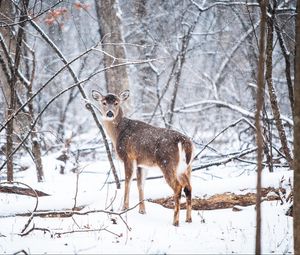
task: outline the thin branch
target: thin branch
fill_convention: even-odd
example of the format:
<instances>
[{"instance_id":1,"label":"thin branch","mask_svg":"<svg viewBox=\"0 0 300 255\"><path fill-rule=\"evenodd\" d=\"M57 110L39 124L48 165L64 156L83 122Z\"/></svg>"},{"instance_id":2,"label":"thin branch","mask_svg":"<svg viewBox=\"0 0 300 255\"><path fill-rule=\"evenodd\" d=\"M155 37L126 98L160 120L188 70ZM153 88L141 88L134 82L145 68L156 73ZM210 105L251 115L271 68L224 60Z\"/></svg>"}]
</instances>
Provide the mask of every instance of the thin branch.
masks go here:
<instances>
[{"instance_id":1,"label":"thin branch","mask_svg":"<svg viewBox=\"0 0 300 255\"><path fill-rule=\"evenodd\" d=\"M241 122L246 122L251 127L255 130L255 128L252 123L248 120L245 118L243 117L241 118L235 122L231 124L222 130L213 138L206 144L200 152L198 152L194 158L195 159L197 159L200 154L215 140L223 133L228 130L228 129L233 127L240 123Z\"/></svg>"},{"instance_id":2,"label":"thin branch","mask_svg":"<svg viewBox=\"0 0 300 255\"><path fill-rule=\"evenodd\" d=\"M259 7L259 4L256 2L249 3L248 1L242 2L243 1L238 2L228 1L224 2L220 1L217 1L210 5L206 6L202 6L194 1L195 0L190 0L193 5L197 7L197 8L200 12L204 12L214 7L223 7L238 6L257 7ZM293 7L289 8L278 8L276 9L276 13L294 12L297 10ZM206 2L205 0L204 2Z\"/></svg>"},{"instance_id":3,"label":"thin branch","mask_svg":"<svg viewBox=\"0 0 300 255\"><path fill-rule=\"evenodd\" d=\"M244 116L244 117L254 119L255 117L255 113L252 112L242 108L242 107L229 103L223 101L215 100L202 100L204 101L200 101L188 104L184 106L176 108L174 111L175 112L184 112L184 113L188 112L187 109L194 108L198 106L209 104L213 104L219 107L227 108L232 110L238 112ZM282 120L289 124L291 126L293 126L293 120L285 116L281 115L280 118ZM191 110L194 111L201 111L201 109L197 109L195 110ZM268 120L272 120L274 119L270 119Z\"/></svg>"},{"instance_id":4,"label":"thin branch","mask_svg":"<svg viewBox=\"0 0 300 255\"><path fill-rule=\"evenodd\" d=\"M131 231L131 229L127 223L123 218L122 215L136 208L142 201L141 201L132 207L120 212L115 212L108 210L91 210L83 212L71 210L54 211L50 211L36 212L37 211L32 212L31 217L45 217L49 215L51 215L51 217L71 217L74 215L86 215L92 213L104 213L110 215L115 215L119 217L123 222L128 230ZM29 233L35 229L33 225L33 228L25 233L21 232L21 236L27 235ZM25 216L29 215L27 213L23 214L16 214L16 216ZM51 231L47 229L46 231L50 232Z\"/></svg>"},{"instance_id":5,"label":"thin branch","mask_svg":"<svg viewBox=\"0 0 300 255\"><path fill-rule=\"evenodd\" d=\"M285 72L288 89L289 96L292 114L294 111L294 99L293 84L291 76L291 68L290 53L288 50L282 34L281 28L280 28L278 23L275 19L274 21L275 29L279 43L285 62Z\"/></svg>"},{"instance_id":6,"label":"thin branch","mask_svg":"<svg viewBox=\"0 0 300 255\"><path fill-rule=\"evenodd\" d=\"M15 64L13 60L10 55L9 51L5 43L5 41L1 33L0 34L0 43L3 50L5 56L7 60L8 65L11 72L12 74ZM29 82L24 75L20 72L19 68L17 68L16 73L17 76L23 84L27 87L29 86ZM20 29L22 29L21 27Z\"/></svg>"},{"instance_id":7,"label":"thin branch","mask_svg":"<svg viewBox=\"0 0 300 255\"><path fill-rule=\"evenodd\" d=\"M83 52L79 55L70 61L62 67L45 83L30 97L28 98L26 102L19 107L10 118L8 118L6 122L1 126L0 131L1 132L7 125L11 120L15 118L17 114L25 108L29 103L51 83L55 78L56 77L69 66L77 60L90 52L95 48L98 47L99 43L96 44L96 45L87 50Z\"/></svg>"},{"instance_id":8,"label":"thin branch","mask_svg":"<svg viewBox=\"0 0 300 255\"><path fill-rule=\"evenodd\" d=\"M16 22L8 23L4 23L2 20L0 23L0 28L5 27L3 28L19 25L23 22L25 21L25 22L36 19L37 18L40 16L41 16L61 3L65 1L63 0L57 0L57 2L53 4L53 5L46 9L40 12L36 15L32 17L26 17L28 18L21 22L20 21ZM13 20L6 16L2 13L1 15L5 17L7 19ZM14 5L18 8L16 9L19 9L18 6ZM8 1L10 0L5 0Z\"/></svg>"},{"instance_id":9,"label":"thin branch","mask_svg":"<svg viewBox=\"0 0 300 255\"><path fill-rule=\"evenodd\" d=\"M61 232L56 232L52 233L49 229L45 228L39 228L34 226L26 232L25 233L21 233L20 236L25 236L34 231L41 231L50 233L51 237L61 237L62 235L75 233L79 233L96 232L105 231L118 237L120 237L123 235L119 235L109 230L105 227L106 228L92 229L81 229L69 231Z\"/></svg>"},{"instance_id":10,"label":"thin branch","mask_svg":"<svg viewBox=\"0 0 300 255\"><path fill-rule=\"evenodd\" d=\"M193 167L192 171L194 171L209 167L213 166L217 166L225 164L230 162L234 160L239 160L239 158L251 153L257 150L257 147L249 149L243 151L236 155L234 155L234 156L219 160L220 161L213 161L200 165Z\"/></svg>"}]
</instances>

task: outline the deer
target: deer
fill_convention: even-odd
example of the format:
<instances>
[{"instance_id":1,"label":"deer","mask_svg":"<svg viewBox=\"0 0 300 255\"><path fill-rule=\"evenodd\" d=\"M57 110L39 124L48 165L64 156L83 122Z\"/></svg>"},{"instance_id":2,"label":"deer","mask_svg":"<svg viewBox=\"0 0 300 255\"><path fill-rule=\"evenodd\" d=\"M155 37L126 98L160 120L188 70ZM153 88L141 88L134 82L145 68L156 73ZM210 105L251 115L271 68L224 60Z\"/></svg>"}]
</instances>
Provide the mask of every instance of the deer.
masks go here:
<instances>
[{"instance_id":1,"label":"deer","mask_svg":"<svg viewBox=\"0 0 300 255\"><path fill-rule=\"evenodd\" d=\"M96 90L92 90L92 97L97 102L96 106L100 112L103 126L112 143L117 156L124 163L125 177L125 185L123 206L123 210L129 209L129 199L130 187L134 170L136 173L136 177L139 196L139 213L144 214L146 213L144 201L144 195L145 169L160 168L167 183L174 192L174 198L175 204L173 222L173 226L179 226L179 222L180 202L182 190L184 191L186 199L186 222L192 222L191 209L192 196L191 175L194 146L191 139L177 131L171 129L156 127L142 121L132 119L125 117L122 108L122 104L128 99L130 92L126 90L116 95L111 93L104 95L100 92Z\"/></svg>"}]
</instances>

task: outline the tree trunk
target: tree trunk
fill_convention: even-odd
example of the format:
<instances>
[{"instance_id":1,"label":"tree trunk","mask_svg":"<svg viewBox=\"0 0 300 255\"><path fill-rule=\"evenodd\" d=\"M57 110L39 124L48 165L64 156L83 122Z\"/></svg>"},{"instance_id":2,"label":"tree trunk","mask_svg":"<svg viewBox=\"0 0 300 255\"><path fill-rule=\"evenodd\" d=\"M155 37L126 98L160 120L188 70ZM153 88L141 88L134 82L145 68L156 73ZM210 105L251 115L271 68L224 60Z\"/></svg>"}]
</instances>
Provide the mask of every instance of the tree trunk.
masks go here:
<instances>
[{"instance_id":1,"label":"tree trunk","mask_svg":"<svg viewBox=\"0 0 300 255\"><path fill-rule=\"evenodd\" d=\"M154 44L153 39L149 35L148 28L145 23L147 19L151 14L148 5L149 1L142 0L140 1L132 1L130 7L134 12L134 18L132 22L134 23L134 27L127 36L128 40L127 43L132 43L139 46L135 47L134 55L138 56L142 59L151 58L155 58L156 47ZM135 75L134 80L134 84L137 84L134 89L135 97L138 100L133 100L136 109L138 109L140 114L146 113L150 113L155 107L155 103L156 97L154 92L157 85L159 77L151 64L147 63L144 64L133 66Z\"/></svg>"},{"instance_id":2,"label":"tree trunk","mask_svg":"<svg viewBox=\"0 0 300 255\"><path fill-rule=\"evenodd\" d=\"M8 60L7 56L1 55L1 69L0 73L2 90L4 99L6 102L7 109L6 110L6 117L9 118L13 113L14 106L15 102L15 97L14 93L11 93L11 88L12 74L11 65ZM10 1L5 1L1 0L0 3L0 16L3 21L9 24L11 22L12 14L12 5ZM6 144L5 148L7 158L13 150L13 121L8 123L6 131ZM11 42L12 32L10 27L5 27L0 29L1 35L1 40L2 52L5 52L2 45L5 45L5 42ZM13 157L7 161L7 181L13 181Z\"/></svg>"},{"instance_id":3,"label":"tree trunk","mask_svg":"<svg viewBox=\"0 0 300 255\"><path fill-rule=\"evenodd\" d=\"M34 158L34 162L36 167L37 178L38 182L42 182L44 179L43 165L42 163L41 152L39 135L38 135L36 127L33 127L31 131L32 152ZM31 124L29 128L31 128L32 124L33 123L35 118L34 116L34 112L33 101L30 101L28 105L29 111L29 115L31 120ZM35 64L33 64L33 70L31 80L29 85L27 89L28 89L27 94L27 98L30 98L32 95L32 90L34 74ZM29 79L29 75L28 73L28 77Z\"/></svg>"},{"instance_id":4,"label":"tree trunk","mask_svg":"<svg viewBox=\"0 0 300 255\"><path fill-rule=\"evenodd\" d=\"M289 98L291 107L291 111L293 114L294 108L294 99L293 88L291 70L291 60L290 53L287 48L284 40L283 33L280 29L279 25L276 22L275 25L275 29L279 43L283 56L285 60L285 74L288 88Z\"/></svg>"},{"instance_id":5,"label":"tree trunk","mask_svg":"<svg viewBox=\"0 0 300 255\"><path fill-rule=\"evenodd\" d=\"M294 94L295 98L294 105L294 156L295 154L294 163L294 191L293 189L294 196L293 203L294 231L294 254L300 254L300 46L300 17L299 13L300 9L300 0L297 1L296 32L296 50L295 69L295 73Z\"/></svg>"},{"instance_id":6,"label":"tree trunk","mask_svg":"<svg viewBox=\"0 0 300 255\"><path fill-rule=\"evenodd\" d=\"M272 78L273 50L273 39L274 27L275 11L276 7L274 2L273 10L271 10L272 16L267 18L267 34L266 57L266 79L268 87L269 94L272 111L275 121L281 143L282 149L286 159L291 169L293 168L293 161L288 144L285 131L282 123L281 118L280 110L278 105L276 93L273 84Z\"/></svg>"},{"instance_id":7,"label":"tree trunk","mask_svg":"<svg viewBox=\"0 0 300 255\"><path fill-rule=\"evenodd\" d=\"M19 28L17 32L16 38L12 38L13 34L10 26L1 30L2 38L3 39L1 43L3 51L7 51L5 55L7 60L2 62L2 70L6 76L6 80L8 83L3 85L4 89L5 96L7 99L8 104L7 111L7 118L10 118L13 114L15 110L17 103L17 97L16 90L17 92L18 69L20 64L21 56L22 42L24 33L25 17L21 14L24 14L28 5L28 0L24 0L21 11L20 19L18 20L19 24ZM13 181L13 172L14 170L12 153L14 149L14 121L10 121L7 126L6 133L6 146L7 168L7 181ZM0 15L6 19L8 24L14 21L14 18L12 14L13 9L10 1L5 2L1 1L0 6L1 11L3 11L4 15ZM10 50L6 48L5 37L9 43L9 45L11 40L15 41L12 48L14 53L15 54L11 54ZM14 62L12 62L11 55L14 55ZM6 63L8 66L6 69Z\"/></svg>"},{"instance_id":8,"label":"tree trunk","mask_svg":"<svg viewBox=\"0 0 300 255\"><path fill-rule=\"evenodd\" d=\"M263 158L263 152L264 148L263 135L261 124L261 115L264 103L264 92L265 88L264 77L265 53L265 45L266 23L266 0L261 0L260 3L261 13L260 30L259 53L258 73L257 82L258 87L257 90L257 97L255 119L256 133L257 131L256 137L256 141L258 149L257 150L257 186L256 209L256 228L255 251L256 254L261 254L261 174L263 166L262 164Z\"/></svg>"},{"instance_id":9,"label":"tree trunk","mask_svg":"<svg viewBox=\"0 0 300 255\"><path fill-rule=\"evenodd\" d=\"M34 161L36 168L37 178L38 182L42 182L44 180L44 176L42 160L41 155L42 155L41 150L40 142L40 138L37 132L37 128L32 126L35 118L34 113L34 108L33 101L30 101L28 104L30 123L28 127L29 131L32 127L31 133L31 137L32 151ZM27 87L27 99L31 98L33 94L33 83L35 76L35 71L36 67L35 56L34 51L29 49L28 47L24 47L24 57L25 67L26 73L25 71L26 78L30 81ZM31 68L28 60L30 59L29 53L33 54L32 55L33 63ZM23 40L29 45L28 43L26 33Z\"/></svg>"},{"instance_id":10,"label":"tree trunk","mask_svg":"<svg viewBox=\"0 0 300 255\"><path fill-rule=\"evenodd\" d=\"M106 84L106 88L107 92L111 92L117 94L129 88L129 82L127 70L126 65L115 68L109 68L114 65L126 62L126 57L120 17L119 3L118 0L95 0L96 8L98 19L100 36L102 41L102 48L105 53L104 54L103 59L105 68L108 68L105 73ZM125 105L125 113L128 109L128 105Z\"/></svg>"}]
</instances>

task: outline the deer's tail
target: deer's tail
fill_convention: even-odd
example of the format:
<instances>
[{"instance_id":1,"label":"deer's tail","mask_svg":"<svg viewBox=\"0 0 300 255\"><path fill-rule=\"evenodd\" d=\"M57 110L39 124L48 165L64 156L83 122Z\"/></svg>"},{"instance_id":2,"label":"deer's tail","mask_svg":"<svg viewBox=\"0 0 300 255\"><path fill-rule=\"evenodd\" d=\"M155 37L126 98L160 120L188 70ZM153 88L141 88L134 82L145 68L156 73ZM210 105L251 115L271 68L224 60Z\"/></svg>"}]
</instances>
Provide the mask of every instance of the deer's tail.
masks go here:
<instances>
[{"instance_id":1,"label":"deer's tail","mask_svg":"<svg viewBox=\"0 0 300 255\"><path fill-rule=\"evenodd\" d=\"M191 175L191 165L193 157L193 145L191 141L187 141L185 140L178 143L179 160L177 168L177 176L178 180L182 187L189 189L191 189L190 177Z\"/></svg>"}]
</instances>

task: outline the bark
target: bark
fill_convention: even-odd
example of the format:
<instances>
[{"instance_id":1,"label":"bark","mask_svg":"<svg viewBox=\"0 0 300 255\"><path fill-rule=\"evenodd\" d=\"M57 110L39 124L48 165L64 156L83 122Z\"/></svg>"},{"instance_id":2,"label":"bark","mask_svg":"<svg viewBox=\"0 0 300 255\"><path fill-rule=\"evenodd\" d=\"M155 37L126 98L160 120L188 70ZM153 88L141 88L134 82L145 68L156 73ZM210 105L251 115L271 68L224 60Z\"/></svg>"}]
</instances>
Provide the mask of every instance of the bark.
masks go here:
<instances>
[{"instance_id":1,"label":"bark","mask_svg":"<svg viewBox=\"0 0 300 255\"><path fill-rule=\"evenodd\" d=\"M110 66L122 63L126 61L126 56L120 16L119 4L118 0L95 0L97 15L98 16L99 30L102 43L102 48L105 53L103 57L104 67L110 67ZM108 69L105 73L106 87L107 92L111 92L117 94L129 88L129 80L126 66L121 66L117 68L112 68ZM125 112L129 111L128 104L125 107Z\"/></svg>"},{"instance_id":2,"label":"bark","mask_svg":"<svg viewBox=\"0 0 300 255\"><path fill-rule=\"evenodd\" d=\"M294 163L294 188L293 211L294 221L293 225L294 233L294 254L300 254L300 46L299 48L300 42L300 17L299 13L300 9L300 0L297 1L296 30L296 48L295 69L295 73L294 94L295 98L294 107L294 156L295 154Z\"/></svg>"},{"instance_id":3,"label":"bark","mask_svg":"<svg viewBox=\"0 0 300 255\"><path fill-rule=\"evenodd\" d=\"M272 76L273 67L272 69L273 59L273 39L274 27L275 11L276 7L274 2L273 10L269 10L272 12L272 16L267 18L267 34L266 57L266 79L268 87L269 97L273 115L275 120L276 127L278 131L281 144L283 152L288 163L291 169L293 168L293 161L288 144L285 131L282 123L280 111L275 90L273 83Z\"/></svg>"},{"instance_id":4,"label":"bark","mask_svg":"<svg viewBox=\"0 0 300 255\"><path fill-rule=\"evenodd\" d=\"M263 158L263 154L264 146L262 129L261 124L261 114L263 109L264 101L264 92L265 88L264 77L265 53L265 45L266 23L266 0L260 1L261 15L260 28L259 51L258 73L257 82L258 87L257 92L257 97L255 119L256 132L257 154L257 185L256 208L256 228L255 251L256 254L261 254L261 174L263 166L262 164Z\"/></svg>"},{"instance_id":5,"label":"bark","mask_svg":"<svg viewBox=\"0 0 300 255\"><path fill-rule=\"evenodd\" d=\"M135 19L133 20L135 28L127 37L129 38L127 42L137 45L135 55L140 56L142 59L155 57L156 46L152 44L154 44L153 38L149 38L148 28L145 24L148 16L147 2L146 0L142 0L137 2L133 1L131 7L134 11ZM134 67L135 69L136 77L133 78L136 79L138 85L135 88L135 97L139 100L134 100L135 106L139 109L140 113L148 113L152 112L155 107L155 101L156 97L154 92L159 78L153 67L150 63L144 63L146 64Z\"/></svg>"},{"instance_id":6,"label":"bark","mask_svg":"<svg viewBox=\"0 0 300 255\"><path fill-rule=\"evenodd\" d=\"M276 21L275 22L275 29L279 43L282 53L284 57L285 63L285 73L288 89L289 97L291 108L292 114L294 110L294 99L293 88L291 70L291 62L290 53L287 48L282 34L283 33L280 28Z\"/></svg>"},{"instance_id":7,"label":"bark","mask_svg":"<svg viewBox=\"0 0 300 255\"><path fill-rule=\"evenodd\" d=\"M1 57L1 71L0 75L1 79L1 85L3 93L4 98L7 103L6 116L8 119L13 113L14 106L15 102L15 98L13 93L11 96L11 91L12 85L11 87L12 75L11 65L12 64L8 63L8 58L2 52L6 53L3 47L6 41L10 42L10 39L12 35L10 26L5 28L0 28L1 36L1 44L2 48ZM0 1L0 16L3 21L7 23L10 23L12 16L12 6L10 1ZM6 156L10 155L13 150L13 130L14 126L12 121L7 125L6 134L6 144L5 148L6 152ZM13 181L13 157L7 161L7 181Z\"/></svg>"},{"instance_id":8,"label":"bark","mask_svg":"<svg viewBox=\"0 0 300 255\"><path fill-rule=\"evenodd\" d=\"M32 152L34 158L34 162L36 167L37 178L38 182L42 182L44 180L44 176L42 160L41 155L41 149L39 135L38 135L36 127L34 126L31 131ZM33 64L33 69L32 74L31 81L28 87L27 96L28 99L32 97L33 93L32 88L35 68L35 64ZM33 101L28 102L29 114L31 121L31 126L34 121L35 118L34 113Z\"/></svg>"}]
</instances>

